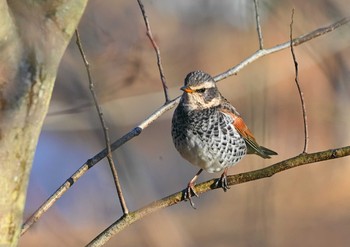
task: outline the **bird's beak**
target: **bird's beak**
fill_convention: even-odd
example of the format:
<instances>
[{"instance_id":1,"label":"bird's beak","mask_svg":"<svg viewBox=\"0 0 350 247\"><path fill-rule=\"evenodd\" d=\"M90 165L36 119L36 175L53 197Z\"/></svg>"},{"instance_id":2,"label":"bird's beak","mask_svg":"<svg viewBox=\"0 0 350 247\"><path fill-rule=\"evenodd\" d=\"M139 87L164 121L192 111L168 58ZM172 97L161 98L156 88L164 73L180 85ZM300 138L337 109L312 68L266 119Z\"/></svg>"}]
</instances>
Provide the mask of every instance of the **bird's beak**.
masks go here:
<instances>
[{"instance_id":1,"label":"bird's beak","mask_svg":"<svg viewBox=\"0 0 350 247\"><path fill-rule=\"evenodd\" d=\"M181 90L187 93L192 93L195 91L190 88L184 86L180 88Z\"/></svg>"}]
</instances>

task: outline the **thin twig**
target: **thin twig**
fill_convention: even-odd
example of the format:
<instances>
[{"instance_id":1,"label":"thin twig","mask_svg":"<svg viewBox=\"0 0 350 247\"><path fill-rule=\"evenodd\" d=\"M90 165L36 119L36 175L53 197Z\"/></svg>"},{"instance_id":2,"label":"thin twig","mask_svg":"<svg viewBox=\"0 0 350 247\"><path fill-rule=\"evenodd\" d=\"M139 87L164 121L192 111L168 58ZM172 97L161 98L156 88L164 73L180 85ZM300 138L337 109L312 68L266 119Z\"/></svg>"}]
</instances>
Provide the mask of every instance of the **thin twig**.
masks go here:
<instances>
[{"instance_id":1,"label":"thin twig","mask_svg":"<svg viewBox=\"0 0 350 247\"><path fill-rule=\"evenodd\" d=\"M21 234L23 234L47 211L68 189L92 167L107 155L108 151L104 149L86 162L51 195L33 214L27 221L23 224ZM148 127L153 122L166 112L174 107L179 103L180 97L178 97L159 108L140 124L110 145L112 151L113 151L140 134L142 130ZM290 41L284 43L268 49L259 50L237 65L222 73L213 78L215 81L219 81L237 73L249 64L266 55L274 53L287 48L290 46ZM332 31L349 22L350 21L350 17L347 17L331 25L312 31L293 40L293 45L296 46Z\"/></svg>"},{"instance_id":2,"label":"thin twig","mask_svg":"<svg viewBox=\"0 0 350 247\"><path fill-rule=\"evenodd\" d=\"M228 185L232 186L252 181L270 177L280 172L304 165L318 162L348 156L350 155L350 146L309 154L302 154L292 158L280 162L264 168L235 175L231 175L227 177ZM133 223L152 213L164 208L174 205L184 200L183 195L184 190L171 195L154 202L142 208L131 213L125 217L121 217L107 228L86 246L93 247L102 246L115 235ZM211 180L201 183L195 186L196 193L201 194L216 189L221 188L216 179L211 179Z\"/></svg>"},{"instance_id":3,"label":"thin twig","mask_svg":"<svg viewBox=\"0 0 350 247\"><path fill-rule=\"evenodd\" d=\"M91 73L90 68L89 62L88 62L84 51L82 45L79 33L77 29L75 30L76 38L76 43L78 47L85 65L88 77L89 84L89 88L92 95L95 106L98 113L103 130L106 145L107 151L107 157L108 161L112 174L116 188L120 204L121 204L122 210L124 214L128 214L128 209L123 195L122 190L115 165L113 160L108 129L107 125L106 125L102 110L98 102L96 93L95 92L94 88L94 84Z\"/></svg>"},{"instance_id":4,"label":"thin twig","mask_svg":"<svg viewBox=\"0 0 350 247\"><path fill-rule=\"evenodd\" d=\"M142 13L146 28L146 33L155 51L157 59L157 63L159 71L163 89L165 98L165 103L169 102L170 101L168 93L168 88L166 82L165 76L163 70L161 59L160 51L158 46L153 37L150 25L146 13L145 8L141 0L137 0L140 7L140 9Z\"/></svg>"},{"instance_id":5,"label":"thin twig","mask_svg":"<svg viewBox=\"0 0 350 247\"><path fill-rule=\"evenodd\" d=\"M254 0L255 13L257 29L259 44L259 48L260 50L263 49L263 37L261 28L259 12L259 7L258 0Z\"/></svg>"},{"instance_id":6,"label":"thin twig","mask_svg":"<svg viewBox=\"0 0 350 247\"><path fill-rule=\"evenodd\" d=\"M301 105L303 116L304 136L304 144L303 153L307 153L308 143L309 138L308 131L307 116L305 102L304 97L298 78L298 64L294 51L293 45L290 45L291 52L294 64L295 70L295 81L298 91L300 97ZM290 27L290 41L294 40L293 39L292 37L293 35L293 31L294 13L294 9L293 7L292 11Z\"/></svg>"}]
</instances>

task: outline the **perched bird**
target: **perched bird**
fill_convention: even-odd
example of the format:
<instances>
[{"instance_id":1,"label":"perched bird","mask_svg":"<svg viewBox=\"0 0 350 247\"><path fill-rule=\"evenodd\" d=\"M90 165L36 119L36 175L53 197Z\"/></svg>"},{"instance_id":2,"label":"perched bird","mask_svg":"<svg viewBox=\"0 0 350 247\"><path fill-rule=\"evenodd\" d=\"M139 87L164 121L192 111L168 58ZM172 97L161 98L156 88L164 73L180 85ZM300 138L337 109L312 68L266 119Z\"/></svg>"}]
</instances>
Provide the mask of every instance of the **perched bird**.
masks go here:
<instances>
[{"instance_id":1,"label":"perched bird","mask_svg":"<svg viewBox=\"0 0 350 247\"><path fill-rule=\"evenodd\" d=\"M247 154L255 154L265 158L270 158L270 155L277 155L277 153L269 149L259 145L239 114L236 110L220 93L213 78L207 73L200 71L189 72L184 81L184 85L181 89L183 93L179 104L174 112L172 122L172 136L175 147L183 157L192 164L200 168L197 174L192 178L188 184L184 197L190 201L192 207L194 207L191 197L192 194L198 197L194 187L196 181L200 173L204 170L210 173L223 171L221 177L218 181L225 192L229 188L227 182L227 174L228 168L234 165L238 162Z\"/></svg>"}]
</instances>

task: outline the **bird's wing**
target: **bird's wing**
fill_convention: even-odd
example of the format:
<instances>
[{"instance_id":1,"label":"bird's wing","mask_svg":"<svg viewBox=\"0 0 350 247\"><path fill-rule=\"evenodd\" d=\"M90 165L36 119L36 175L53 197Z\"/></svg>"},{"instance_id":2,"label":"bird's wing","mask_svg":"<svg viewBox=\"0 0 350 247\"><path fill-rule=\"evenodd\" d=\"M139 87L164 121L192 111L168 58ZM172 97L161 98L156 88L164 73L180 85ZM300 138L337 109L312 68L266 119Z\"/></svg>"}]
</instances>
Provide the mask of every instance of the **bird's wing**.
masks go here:
<instances>
[{"instance_id":1,"label":"bird's wing","mask_svg":"<svg viewBox=\"0 0 350 247\"><path fill-rule=\"evenodd\" d=\"M235 128L245 141L248 147L248 153L254 153L264 158L270 158L270 156L264 152L264 149L256 142L255 138L247 126L244 121L234 107L224 98L223 97L223 102L221 106L220 111L231 116L233 120L232 124L233 124Z\"/></svg>"}]
</instances>

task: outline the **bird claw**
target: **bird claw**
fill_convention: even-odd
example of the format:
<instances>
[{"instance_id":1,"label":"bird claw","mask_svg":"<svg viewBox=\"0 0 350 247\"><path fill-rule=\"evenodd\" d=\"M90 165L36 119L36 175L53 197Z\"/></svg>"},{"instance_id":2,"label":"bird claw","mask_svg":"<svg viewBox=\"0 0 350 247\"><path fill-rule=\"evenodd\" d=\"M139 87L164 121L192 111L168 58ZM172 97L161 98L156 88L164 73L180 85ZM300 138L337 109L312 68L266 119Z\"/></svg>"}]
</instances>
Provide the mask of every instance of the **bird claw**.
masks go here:
<instances>
[{"instance_id":1,"label":"bird claw","mask_svg":"<svg viewBox=\"0 0 350 247\"><path fill-rule=\"evenodd\" d=\"M193 196L199 197L197 193L194 188L194 184L190 183L189 183L185 191L184 192L184 196L183 196L185 201L189 200L190 204L193 209L197 209L196 208L192 200L192 196L195 195Z\"/></svg>"},{"instance_id":2,"label":"bird claw","mask_svg":"<svg viewBox=\"0 0 350 247\"><path fill-rule=\"evenodd\" d=\"M218 180L217 178L217 180L215 184L218 188L220 186L224 191L225 192L229 189L231 188L228 185L227 179L227 175L225 171Z\"/></svg>"}]
</instances>

